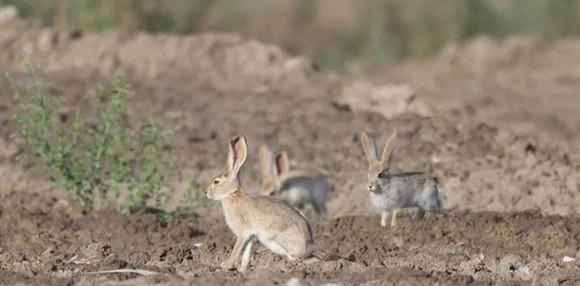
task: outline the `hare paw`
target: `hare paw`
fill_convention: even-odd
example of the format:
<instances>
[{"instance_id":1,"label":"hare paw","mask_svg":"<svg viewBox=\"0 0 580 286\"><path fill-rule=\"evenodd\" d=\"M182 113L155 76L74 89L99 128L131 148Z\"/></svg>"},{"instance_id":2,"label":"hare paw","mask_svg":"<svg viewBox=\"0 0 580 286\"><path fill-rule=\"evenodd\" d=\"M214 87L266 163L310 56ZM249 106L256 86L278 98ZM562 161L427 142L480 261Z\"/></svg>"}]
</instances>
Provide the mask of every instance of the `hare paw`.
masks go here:
<instances>
[{"instance_id":1,"label":"hare paw","mask_svg":"<svg viewBox=\"0 0 580 286\"><path fill-rule=\"evenodd\" d=\"M233 269L234 267L234 263L231 262L227 260L225 261L220 264L221 268L226 269L226 270Z\"/></svg>"}]
</instances>

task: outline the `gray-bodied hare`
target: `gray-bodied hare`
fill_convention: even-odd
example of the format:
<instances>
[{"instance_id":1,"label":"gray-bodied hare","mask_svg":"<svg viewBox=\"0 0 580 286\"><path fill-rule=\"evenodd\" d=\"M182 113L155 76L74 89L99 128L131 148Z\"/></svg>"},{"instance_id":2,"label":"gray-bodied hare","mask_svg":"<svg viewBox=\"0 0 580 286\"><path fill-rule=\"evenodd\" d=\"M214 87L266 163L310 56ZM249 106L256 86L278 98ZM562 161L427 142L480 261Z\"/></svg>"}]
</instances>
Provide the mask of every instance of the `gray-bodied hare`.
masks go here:
<instances>
[{"instance_id":1,"label":"gray-bodied hare","mask_svg":"<svg viewBox=\"0 0 580 286\"><path fill-rule=\"evenodd\" d=\"M288 157L286 151L280 151L274 159L272 151L266 145L262 145L259 152L260 162L260 167L262 175L262 185L261 194L268 196L272 195L280 197L284 201L294 207L303 210L307 207L312 207L317 216L321 218L326 216L327 212L326 203L327 197L330 190L330 186L324 174L317 170L290 170Z\"/></svg>"},{"instance_id":2,"label":"gray-bodied hare","mask_svg":"<svg viewBox=\"0 0 580 286\"><path fill-rule=\"evenodd\" d=\"M426 212L437 213L445 213L439 195L436 178L426 173L417 172L401 173L393 173L391 169L391 157L396 144L397 132L395 131L388 140L382 154L382 158L379 159L376 145L372 137L368 133L364 132L361 137L361 143L369 164L367 185L370 198L374 206L381 211L381 225L385 227L387 214L391 211L391 227L396 226L396 219L398 210L403 208L412 207L418 208L414 216L415 221L422 219Z\"/></svg>"}]
</instances>

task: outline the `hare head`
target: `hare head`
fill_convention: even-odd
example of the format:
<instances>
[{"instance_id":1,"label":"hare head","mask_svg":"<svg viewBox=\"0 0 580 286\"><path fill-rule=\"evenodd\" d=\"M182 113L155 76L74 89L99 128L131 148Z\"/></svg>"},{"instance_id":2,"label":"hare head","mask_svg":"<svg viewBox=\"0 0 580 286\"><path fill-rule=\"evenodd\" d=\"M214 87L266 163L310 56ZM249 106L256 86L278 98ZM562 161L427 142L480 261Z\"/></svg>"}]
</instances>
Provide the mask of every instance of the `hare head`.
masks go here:
<instances>
[{"instance_id":1,"label":"hare head","mask_svg":"<svg viewBox=\"0 0 580 286\"><path fill-rule=\"evenodd\" d=\"M388 178L390 170L390 166L392 154L395 147L397 132L395 131L387 141L382 154L382 157L379 159L376 145L373 138L366 132L363 133L361 137L361 143L369 165L368 172L367 184L369 192L380 192L382 186Z\"/></svg>"},{"instance_id":2,"label":"hare head","mask_svg":"<svg viewBox=\"0 0 580 286\"><path fill-rule=\"evenodd\" d=\"M229 148L226 166L226 170L214 178L208 187L206 193L209 199L222 200L241 188L241 185L239 177L239 172L247 157L247 147L246 138L240 135L236 135L229 141Z\"/></svg>"},{"instance_id":3,"label":"hare head","mask_svg":"<svg viewBox=\"0 0 580 286\"><path fill-rule=\"evenodd\" d=\"M288 175L289 171L289 160L286 151L282 151L277 154L274 159L272 152L267 146L263 145L260 148L259 158L260 160L260 167L262 175L262 179L261 194L268 196L274 194L276 190L280 188L283 178Z\"/></svg>"}]
</instances>

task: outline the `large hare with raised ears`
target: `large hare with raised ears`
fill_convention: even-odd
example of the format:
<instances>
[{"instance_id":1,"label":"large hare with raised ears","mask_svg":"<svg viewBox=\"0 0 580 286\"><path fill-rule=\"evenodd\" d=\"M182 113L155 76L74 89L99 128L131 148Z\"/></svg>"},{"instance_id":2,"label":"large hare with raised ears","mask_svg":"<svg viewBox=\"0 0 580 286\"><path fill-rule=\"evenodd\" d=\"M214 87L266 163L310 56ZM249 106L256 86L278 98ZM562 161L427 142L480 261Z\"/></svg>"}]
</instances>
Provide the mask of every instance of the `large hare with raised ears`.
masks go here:
<instances>
[{"instance_id":1,"label":"large hare with raised ears","mask_svg":"<svg viewBox=\"0 0 580 286\"><path fill-rule=\"evenodd\" d=\"M384 148L381 159L379 159L376 145L374 140L368 133L364 132L361 137L362 146L368 162L368 171L367 186L371 201L375 207L381 211L381 226L385 226L388 213L391 212L391 227L396 226L396 221L397 213L401 208L414 207L418 208L414 216L414 220L417 221L423 218L426 212L437 213L447 213L443 210L438 190L437 182L434 177L426 173L419 172L393 173L391 169L391 162L392 154L394 150L397 136L396 130L388 140Z\"/></svg>"},{"instance_id":2,"label":"large hare with raised ears","mask_svg":"<svg viewBox=\"0 0 580 286\"><path fill-rule=\"evenodd\" d=\"M300 210L304 210L310 206L319 218L323 218L327 215L326 200L330 190L330 186L324 174L317 170L307 170L303 169L295 170L290 170L289 161L286 151L281 151L274 157L272 152L266 145L262 145L259 152L260 166L262 177L261 195L279 197L288 204Z\"/></svg>"},{"instance_id":3,"label":"large hare with raised ears","mask_svg":"<svg viewBox=\"0 0 580 286\"><path fill-rule=\"evenodd\" d=\"M247 157L247 145L245 137L239 135L232 138L229 144L228 158L225 171L213 179L207 190L207 196L212 199L221 201L226 223L236 236L237 239L230 257L223 262L221 266L228 269L234 268L237 261L242 256L239 271L246 271L251 257L253 243L256 239L273 252L287 257L292 260L310 257L312 253L312 234L310 226L303 216L291 207L266 196L250 196L243 191L240 183L239 172Z\"/></svg>"}]
</instances>

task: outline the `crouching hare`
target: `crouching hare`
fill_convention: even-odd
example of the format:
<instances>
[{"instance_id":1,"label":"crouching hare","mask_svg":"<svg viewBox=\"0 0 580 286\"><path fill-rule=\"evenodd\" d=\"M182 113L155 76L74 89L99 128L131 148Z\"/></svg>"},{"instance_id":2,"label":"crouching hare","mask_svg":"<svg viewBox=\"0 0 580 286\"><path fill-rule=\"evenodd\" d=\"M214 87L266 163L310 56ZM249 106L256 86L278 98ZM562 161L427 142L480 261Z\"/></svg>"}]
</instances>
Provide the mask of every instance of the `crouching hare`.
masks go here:
<instances>
[{"instance_id":1,"label":"crouching hare","mask_svg":"<svg viewBox=\"0 0 580 286\"><path fill-rule=\"evenodd\" d=\"M312 256L312 234L310 226L303 216L291 207L266 196L249 196L242 189L239 177L239 172L247 157L247 146L245 137L239 135L232 138L229 144L229 152L225 172L214 178L207 190L207 196L212 199L221 201L226 223L235 235L237 239L230 257L220 265L224 268L229 269L234 268L237 261L242 256L239 271L246 271L252 254L252 244L256 239L273 252L287 257L291 260L306 258Z\"/></svg>"},{"instance_id":2,"label":"crouching hare","mask_svg":"<svg viewBox=\"0 0 580 286\"><path fill-rule=\"evenodd\" d=\"M413 218L417 221L423 218L426 212L435 213L447 213L443 210L438 190L437 182L434 177L426 173L417 172L399 173L393 173L391 169L391 159L397 136L396 130L388 140L382 154L382 158L379 160L377 149L374 140L368 133L364 132L361 137L361 141L363 149L369 164L367 185L371 201L375 207L381 211L381 226L385 226L388 213L391 212L391 227L396 226L396 221L397 213L401 208L414 207L418 208Z\"/></svg>"},{"instance_id":3,"label":"crouching hare","mask_svg":"<svg viewBox=\"0 0 580 286\"><path fill-rule=\"evenodd\" d=\"M327 215L326 201L330 190L330 186L324 174L317 170L294 170L290 171L289 164L289 160L286 151L280 151L274 159L272 151L266 145L262 145L259 152L260 166L262 177L262 181L261 194L267 196L275 196L280 197L283 201L296 208L303 211L310 207L320 219Z\"/></svg>"}]
</instances>

